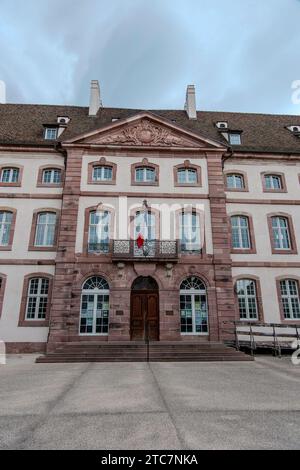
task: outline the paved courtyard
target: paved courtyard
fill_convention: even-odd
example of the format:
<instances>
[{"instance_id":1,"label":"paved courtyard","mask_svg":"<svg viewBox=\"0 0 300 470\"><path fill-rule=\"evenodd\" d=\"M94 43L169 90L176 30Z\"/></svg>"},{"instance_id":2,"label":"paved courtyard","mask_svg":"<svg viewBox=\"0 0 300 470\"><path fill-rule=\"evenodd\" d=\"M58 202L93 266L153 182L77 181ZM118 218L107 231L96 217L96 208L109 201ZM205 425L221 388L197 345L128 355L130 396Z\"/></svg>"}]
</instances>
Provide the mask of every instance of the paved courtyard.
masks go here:
<instances>
[{"instance_id":1,"label":"paved courtyard","mask_svg":"<svg viewBox=\"0 0 300 470\"><path fill-rule=\"evenodd\" d=\"M277 359L264 356L257 359L254 363L153 363L149 365L141 363L45 364L34 364L35 356L9 356L7 366L0 365L0 449L212 449L272 449L300 449L300 366L293 366L289 358Z\"/></svg>"}]
</instances>

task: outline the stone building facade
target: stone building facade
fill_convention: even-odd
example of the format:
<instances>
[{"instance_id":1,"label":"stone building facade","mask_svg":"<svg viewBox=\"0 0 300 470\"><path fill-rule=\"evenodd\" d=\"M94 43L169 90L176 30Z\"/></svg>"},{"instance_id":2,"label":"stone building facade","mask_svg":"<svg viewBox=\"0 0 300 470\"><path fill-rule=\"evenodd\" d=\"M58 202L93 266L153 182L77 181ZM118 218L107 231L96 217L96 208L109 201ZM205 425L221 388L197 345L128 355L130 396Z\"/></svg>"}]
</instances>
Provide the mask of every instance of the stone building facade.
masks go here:
<instances>
[{"instance_id":1,"label":"stone building facade","mask_svg":"<svg viewBox=\"0 0 300 470\"><path fill-rule=\"evenodd\" d=\"M92 82L90 107L0 104L0 279L0 338L6 343L8 351L53 351L63 342L125 341L150 339L164 341L223 341L222 321L233 320L300 323L299 283L300 279L300 223L299 216L300 194L300 116L280 116L196 111L194 89L188 86L185 111L148 111L102 107L97 82Z\"/></svg>"}]
</instances>

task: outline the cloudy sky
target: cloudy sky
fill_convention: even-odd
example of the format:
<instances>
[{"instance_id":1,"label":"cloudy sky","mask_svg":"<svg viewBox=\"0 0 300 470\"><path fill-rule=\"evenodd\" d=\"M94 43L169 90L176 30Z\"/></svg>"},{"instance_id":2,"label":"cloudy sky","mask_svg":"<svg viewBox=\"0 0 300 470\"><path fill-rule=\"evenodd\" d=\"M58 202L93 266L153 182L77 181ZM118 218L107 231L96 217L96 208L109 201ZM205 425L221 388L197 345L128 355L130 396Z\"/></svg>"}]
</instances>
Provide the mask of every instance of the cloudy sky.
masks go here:
<instances>
[{"instance_id":1,"label":"cloudy sky","mask_svg":"<svg viewBox=\"0 0 300 470\"><path fill-rule=\"evenodd\" d=\"M87 105L90 79L100 79L103 106L141 108L183 108L186 84L195 84L197 91L197 109L209 110L240 111L300 114L300 106L292 103L292 82L300 79L300 0L56 0L0 0L0 79L6 82L7 102Z\"/></svg>"}]
</instances>

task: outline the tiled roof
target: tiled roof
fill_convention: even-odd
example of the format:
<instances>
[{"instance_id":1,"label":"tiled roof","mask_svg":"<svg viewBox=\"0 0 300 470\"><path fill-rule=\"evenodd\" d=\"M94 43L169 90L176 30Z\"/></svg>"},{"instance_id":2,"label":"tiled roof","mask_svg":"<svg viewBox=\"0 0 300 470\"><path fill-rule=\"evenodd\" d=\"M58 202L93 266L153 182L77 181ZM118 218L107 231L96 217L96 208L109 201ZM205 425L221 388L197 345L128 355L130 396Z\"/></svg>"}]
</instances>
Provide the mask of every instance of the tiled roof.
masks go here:
<instances>
[{"instance_id":1,"label":"tiled roof","mask_svg":"<svg viewBox=\"0 0 300 470\"><path fill-rule=\"evenodd\" d=\"M175 123L200 135L228 144L214 124L219 121L228 121L229 129L236 130L242 130L242 145L233 147L238 151L300 153L300 139L287 129L286 126L296 125L300 126L300 116L259 114L224 112L213 112L201 111L197 113L197 120L189 120L184 110L151 110L149 111ZM111 123L113 118L128 118L142 111L137 109L101 108L96 117L88 117L88 107L43 105L4 104L0 104L0 144L35 145L42 145L53 146L53 142L45 141L43 137L44 130L43 124L56 124L58 116L68 116L71 120L59 140L67 140L83 133L95 130Z\"/></svg>"}]
</instances>

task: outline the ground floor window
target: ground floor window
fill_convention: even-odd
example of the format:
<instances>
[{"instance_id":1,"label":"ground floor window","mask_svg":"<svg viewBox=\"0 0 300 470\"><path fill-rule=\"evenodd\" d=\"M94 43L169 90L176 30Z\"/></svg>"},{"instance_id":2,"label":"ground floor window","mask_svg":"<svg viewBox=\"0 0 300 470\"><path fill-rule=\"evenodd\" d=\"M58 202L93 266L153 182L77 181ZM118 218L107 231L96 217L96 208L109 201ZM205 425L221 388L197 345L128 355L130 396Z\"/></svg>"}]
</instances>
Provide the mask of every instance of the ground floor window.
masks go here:
<instances>
[{"instance_id":1,"label":"ground floor window","mask_svg":"<svg viewBox=\"0 0 300 470\"><path fill-rule=\"evenodd\" d=\"M109 286L106 280L99 276L93 276L86 280L82 289L80 320L80 334L92 335L99 334L108 334L109 320Z\"/></svg>"},{"instance_id":2,"label":"ground floor window","mask_svg":"<svg viewBox=\"0 0 300 470\"><path fill-rule=\"evenodd\" d=\"M256 287L256 282L251 279L239 279L236 284L236 293L238 298L239 312L241 320L258 320L258 309Z\"/></svg>"},{"instance_id":3,"label":"ground floor window","mask_svg":"<svg viewBox=\"0 0 300 470\"><path fill-rule=\"evenodd\" d=\"M285 319L289 319L300 320L300 301L297 281L293 279L285 279L280 281L280 290L284 316Z\"/></svg>"},{"instance_id":4,"label":"ground floor window","mask_svg":"<svg viewBox=\"0 0 300 470\"><path fill-rule=\"evenodd\" d=\"M183 281L180 287L180 305L181 327L181 334L208 334L208 319L207 296L206 288L203 282L198 277L192 276Z\"/></svg>"},{"instance_id":5,"label":"ground floor window","mask_svg":"<svg viewBox=\"0 0 300 470\"><path fill-rule=\"evenodd\" d=\"M49 279L45 278L32 278L29 283L28 290L26 310L26 320L43 320L46 318L48 302L49 284Z\"/></svg>"}]
</instances>

